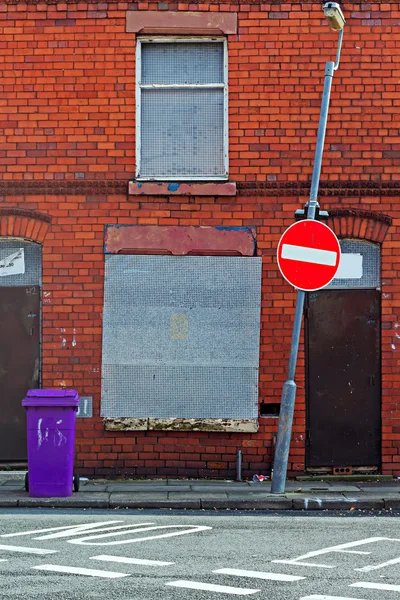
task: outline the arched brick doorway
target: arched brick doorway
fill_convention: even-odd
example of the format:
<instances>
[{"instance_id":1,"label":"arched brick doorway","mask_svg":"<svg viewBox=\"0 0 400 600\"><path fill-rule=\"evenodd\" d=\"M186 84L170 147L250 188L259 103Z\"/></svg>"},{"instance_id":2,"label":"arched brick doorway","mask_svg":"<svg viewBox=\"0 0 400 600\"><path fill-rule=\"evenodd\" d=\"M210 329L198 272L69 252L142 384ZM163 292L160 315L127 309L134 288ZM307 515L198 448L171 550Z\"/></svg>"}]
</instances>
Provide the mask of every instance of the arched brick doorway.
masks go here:
<instances>
[{"instance_id":1,"label":"arched brick doorway","mask_svg":"<svg viewBox=\"0 0 400 600\"><path fill-rule=\"evenodd\" d=\"M366 472L380 471L381 463L381 302L380 245L383 241L390 223L386 216L362 211L343 211L331 211L331 224L340 239L342 251L341 269L337 278L325 289L308 295L305 314L307 435L306 466L309 472L353 471Z\"/></svg>"},{"instance_id":2,"label":"arched brick doorway","mask_svg":"<svg viewBox=\"0 0 400 600\"><path fill-rule=\"evenodd\" d=\"M42 246L49 224L49 217L36 212L9 208L0 210L0 463L24 462L26 458L26 434L25 411L20 404L28 389L38 387L40 383L41 355L40 343L41 339L41 292L42 270Z\"/></svg>"}]
</instances>

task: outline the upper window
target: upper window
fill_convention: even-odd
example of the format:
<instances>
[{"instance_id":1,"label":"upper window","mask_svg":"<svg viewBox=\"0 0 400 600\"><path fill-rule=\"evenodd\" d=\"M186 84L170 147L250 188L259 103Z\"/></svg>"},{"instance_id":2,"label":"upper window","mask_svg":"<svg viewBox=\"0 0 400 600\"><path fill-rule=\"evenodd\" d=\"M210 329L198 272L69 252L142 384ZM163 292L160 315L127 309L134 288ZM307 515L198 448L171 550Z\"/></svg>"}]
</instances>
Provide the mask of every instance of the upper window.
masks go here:
<instances>
[{"instance_id":1,"label":"upper window","mask_svg":"<svg viewBox=\"0 0 400 600\"><path fill-rule=\"evenodd\" d=\"M227 47L225 39L189 38L181 39L139 38L137 50L137 81L136 92L137 114L137 174L138 179L179 180L204 180L227 179L228 171L228 136Z\"/></svg>"}]
</instances>

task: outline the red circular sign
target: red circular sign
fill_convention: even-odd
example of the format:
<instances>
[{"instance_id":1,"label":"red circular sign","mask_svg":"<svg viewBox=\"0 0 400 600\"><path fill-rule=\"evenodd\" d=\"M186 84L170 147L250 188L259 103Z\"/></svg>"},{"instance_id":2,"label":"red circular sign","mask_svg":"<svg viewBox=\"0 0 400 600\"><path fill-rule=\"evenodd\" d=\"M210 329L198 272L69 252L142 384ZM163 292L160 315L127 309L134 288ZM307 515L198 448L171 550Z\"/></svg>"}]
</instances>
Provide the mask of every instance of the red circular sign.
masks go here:
<instances>
[{"instance_id":1,"label":"red circular sign","mask_svg":"<svg viewBox=\"0 0 400 600\"><path fill-rule=\"evenodd\" d=\"M277 255L279 268L284 278L294 287L306 291L314 291L326 287L333 279L339 267L340 257L340 247L338 239L332 230L326 224L313 220L304 220L293 224L286 230L279 241Z\"/></svg>"}]
</instances>

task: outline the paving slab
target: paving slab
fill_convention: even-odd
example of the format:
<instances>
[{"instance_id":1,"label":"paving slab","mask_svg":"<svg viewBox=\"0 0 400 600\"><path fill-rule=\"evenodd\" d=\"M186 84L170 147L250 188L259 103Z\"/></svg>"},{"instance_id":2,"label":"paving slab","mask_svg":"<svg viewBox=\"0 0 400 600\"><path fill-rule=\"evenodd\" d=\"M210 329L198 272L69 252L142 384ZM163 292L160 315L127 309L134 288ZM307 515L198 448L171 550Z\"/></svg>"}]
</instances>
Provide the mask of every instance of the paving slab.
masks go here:
<instances>
[{"instance_id":1,"label":"paving slab","mask_svg":"<svg viewBox=\"0 0 400 600\"><path fill-rule=\"evenodd\" d=\"M197 492L204 493L204 494L224 492L229 493L233 492L237 492L247 494L256 490L265 493L266 488L257 489L255 488L251 488L248 486L244 487L243 485L227 484L217 484L210 486L200 484L196 484L191 486L191 490Z\"/></svg>"},{"instance_id":2,"label":"paving slab","mask_svg":"<svg viewBox=\"0 0 400 600\"><path fill-rule=\"evenodd\" d=\"M108 491L108 485L103 483L104 484L96 484L86 483L80 482L80 493L98 492L102 492L104 493Z\"/></svg>"},{"instance_id":3,"label":"paving slab","mask_svg":"<svg viewBox=\"0 0 400 600\"><path fill-rule=\"evenodd\" d=\"M140 484L129 483L125 484L111 484L107 486L107 491L111 493L118 492L129 493L127 492L138 493L165 493L169 490L168 486L160 486L157 484ZM186 486L188 487L182 488L182 490L190 491L190 486Z\"/></svg>"}]
</instances>

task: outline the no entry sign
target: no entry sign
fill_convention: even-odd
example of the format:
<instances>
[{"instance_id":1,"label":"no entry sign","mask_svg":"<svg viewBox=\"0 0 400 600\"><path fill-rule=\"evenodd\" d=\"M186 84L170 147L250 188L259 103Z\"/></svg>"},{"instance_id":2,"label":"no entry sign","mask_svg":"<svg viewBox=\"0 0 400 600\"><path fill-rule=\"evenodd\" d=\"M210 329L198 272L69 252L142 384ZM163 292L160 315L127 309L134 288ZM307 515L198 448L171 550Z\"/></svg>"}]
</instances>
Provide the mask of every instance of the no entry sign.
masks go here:
<instances>
[{"instance_id":1,"label":"no entry sign","mask_svg":"<svg viewBox=\"0 0 400 600\"><path fill-rule=\"evenodd\" d=\"M325 224L315 220L303 220L292 225L283 234L279 242L277 254L279 268L284 278L294 287L306 291L314 291L326 287L333 279L339 267L340 257L340 246L337 238L333 231Z\"/></svg>"}]
</instances>

